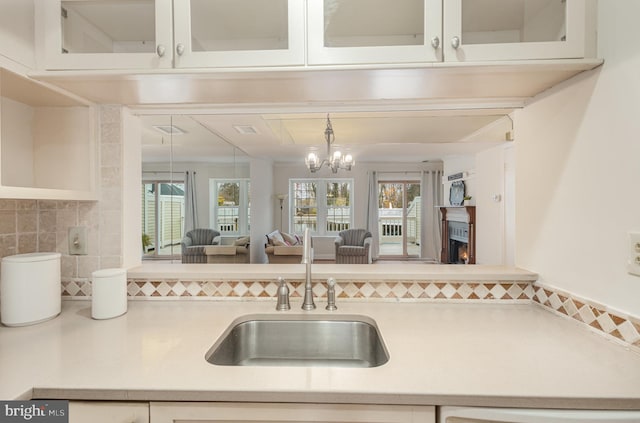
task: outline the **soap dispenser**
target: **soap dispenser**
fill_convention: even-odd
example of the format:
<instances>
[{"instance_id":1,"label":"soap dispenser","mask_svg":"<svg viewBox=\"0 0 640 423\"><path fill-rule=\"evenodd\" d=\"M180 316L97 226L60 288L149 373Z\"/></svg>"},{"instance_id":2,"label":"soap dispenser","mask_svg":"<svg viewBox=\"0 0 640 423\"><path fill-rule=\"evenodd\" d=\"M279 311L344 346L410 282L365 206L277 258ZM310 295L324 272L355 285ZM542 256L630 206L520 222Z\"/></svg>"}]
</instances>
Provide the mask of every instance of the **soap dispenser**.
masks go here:
<instances>
[{"instance_id":1,"label":"soap dispenser","mask_svg":"<svg viewBox=\"0 0 640 423\"><path fill-rule=\"evenodd\" d=\"M278 276L278 280L277 301L276 311L285 311L290 310L289 295L289 289L287 284L284 278Z\"/></svg>"}]
</instances>

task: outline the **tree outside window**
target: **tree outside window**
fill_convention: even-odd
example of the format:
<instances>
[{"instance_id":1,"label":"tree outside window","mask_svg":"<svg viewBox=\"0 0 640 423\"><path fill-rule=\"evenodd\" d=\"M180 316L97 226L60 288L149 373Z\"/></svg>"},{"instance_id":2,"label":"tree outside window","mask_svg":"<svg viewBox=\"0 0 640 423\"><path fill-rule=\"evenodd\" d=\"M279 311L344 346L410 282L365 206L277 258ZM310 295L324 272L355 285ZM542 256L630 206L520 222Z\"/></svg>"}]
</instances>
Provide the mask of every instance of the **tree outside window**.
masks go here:
<instances>
[{"instance_id":1,"label":"tree outside window","mask_svg":"<svg viewBox=\"0 0 640 423\"><path fill-rule=\"evenodd\" d=\"M316 235L331 235L352 227L353 211L351 204L353 185L353 179L307 179L303 180L290 180L290 193L292 212L290 216L290 227L294 233L303 233L307 227Z\"/></svg>"}]
</instances>

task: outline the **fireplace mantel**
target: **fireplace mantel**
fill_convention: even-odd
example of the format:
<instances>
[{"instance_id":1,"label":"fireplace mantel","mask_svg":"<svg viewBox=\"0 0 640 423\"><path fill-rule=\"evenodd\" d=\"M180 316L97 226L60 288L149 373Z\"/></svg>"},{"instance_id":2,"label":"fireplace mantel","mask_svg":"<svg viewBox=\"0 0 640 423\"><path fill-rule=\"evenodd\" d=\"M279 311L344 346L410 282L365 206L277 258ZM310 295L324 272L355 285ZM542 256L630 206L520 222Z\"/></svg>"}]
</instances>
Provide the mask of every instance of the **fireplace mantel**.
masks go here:
<instances>
[{"instance_id":1,"label":"fireplace mantel","mask_svg":"<svg viewBox=\"0 0 640 423\"><path fill-rule=\"evenodd\" d=\"M468 264L476 264L475 243L475 234L476 212L475 206L459 206L455 207L449 206L439 206L441 213L441 259L441 263L449 263L450 254L449 247L449 221L456 221L468 223L469 227L468 238Z\"/></svg>"}]
</instances>

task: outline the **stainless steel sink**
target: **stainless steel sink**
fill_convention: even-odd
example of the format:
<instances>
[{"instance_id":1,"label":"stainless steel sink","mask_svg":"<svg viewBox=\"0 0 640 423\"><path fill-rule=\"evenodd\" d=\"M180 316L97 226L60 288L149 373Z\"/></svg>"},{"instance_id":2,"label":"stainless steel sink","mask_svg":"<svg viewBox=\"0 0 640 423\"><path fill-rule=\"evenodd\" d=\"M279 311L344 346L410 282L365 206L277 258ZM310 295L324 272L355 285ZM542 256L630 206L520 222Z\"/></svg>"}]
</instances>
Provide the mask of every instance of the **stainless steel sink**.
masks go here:
<instances>
[{"instance_id":1,"label":"stainless steel sink","mask_svg":"<svg viewBox=\"0 0 640 423\"><path fill-rule=\"evenodd\" d=\"M389 355L374 320L365 316L348 315L248 315L235 320L225 331L204 356L210 364L232 366L319 366L342 367L376 367L388 362Z\"/></svg>"}]
</instances>

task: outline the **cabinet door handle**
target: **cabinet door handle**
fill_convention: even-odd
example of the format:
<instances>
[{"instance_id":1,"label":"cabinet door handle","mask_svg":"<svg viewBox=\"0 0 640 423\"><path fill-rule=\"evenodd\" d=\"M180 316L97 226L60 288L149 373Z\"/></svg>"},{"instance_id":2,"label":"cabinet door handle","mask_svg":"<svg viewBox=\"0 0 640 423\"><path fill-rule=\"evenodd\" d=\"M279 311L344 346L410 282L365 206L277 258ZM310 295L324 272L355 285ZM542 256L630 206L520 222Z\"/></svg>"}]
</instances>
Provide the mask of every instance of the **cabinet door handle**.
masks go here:
<instances>
[{"instance_id":1,"label":"cabinet door handle","mask_svg":"<svg viewBox=\"0 0 640 423\"><path fill-rule=\"evenodd\" d=\"M159 44L156 49L157 54L159 57L163 57L165 53L166 50L164 45L160 44Z\"/></svg>"},{"instance_id":2,"label":"cabinet door handle","mask_svg":"<svg viewBox=\"0 0 640 423\"><path fill-rule=\"evenodd\" d=\"M451 41L451 45L454 49L458 49L460 45L460 39L458 36L454 36Z\"/></svg>"},{"instance_id":3,"label":"cabinet door handle","mask_svg":"<svg viewBox=\"0 0 640 423\"><path fill-rule=\"evenodd\" d=\"M182 43L178 43L176 46L176 51L179 56L182 56L183 52L184 54L185 49L184 45Z\"/></svg>"},{"instance_id":4,"label":"cabinet door handle","mask_svg":"<svg viewBox=\"0 0 640 423\"><path fill-rule=\"evenodd\" d=\"M431 44L434 49L436 49L438 48L440 44L440 40L438 36L436 36L431 39Z\"/></svg>"}]
</instances>

